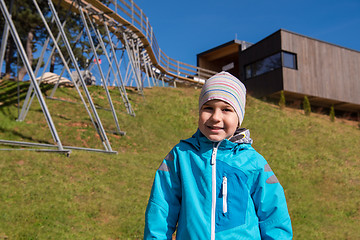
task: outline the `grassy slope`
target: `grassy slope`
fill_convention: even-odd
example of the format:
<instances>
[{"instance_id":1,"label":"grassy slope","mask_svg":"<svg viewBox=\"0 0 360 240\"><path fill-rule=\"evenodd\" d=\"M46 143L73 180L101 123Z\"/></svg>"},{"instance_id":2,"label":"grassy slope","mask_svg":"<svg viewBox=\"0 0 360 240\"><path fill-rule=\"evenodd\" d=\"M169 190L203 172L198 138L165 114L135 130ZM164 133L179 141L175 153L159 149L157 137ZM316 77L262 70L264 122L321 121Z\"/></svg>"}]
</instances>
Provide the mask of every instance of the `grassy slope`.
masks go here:
<instances>
[{"instance_id":1,"label":"grassy slope","mask_svg":"<svg viewBox=\"0 0 360 240\"><path fill-rule=\"evenodd\" d=\"M154 174L162 159L179 139L189 137L197 128L197 98L200 90L188 89L154 88L145 90L145 98L129 90L129 97L137 114L135 118L126 114L117 89L111 91L118 116L121 130L126 131L126 136L108 135L113 149L119 151L117 155L77 151L73 151L69 159L61 154L27 151L1 151L0 170L0 240L6 236L10 239L141 239L143 229L144 213ZM277 106L248 97L247 111L243 125L251 130L254 146L268 161L285 189L294 229L294 239L359 239L360 205L360 149L360 132L356 125L346 124L338 119L333 123L326 117L314 114L307 118L301 111L289 109L280 112ZM16 84L12 82L0 82L0 139L52 143L52 139L37 101L33 104L25 122L16 122L17 112ZM74 104L58 101L46 100L62 141L63 145L103 148L74 89L61 89L56 92L57 97L78 102ZM104 91L99 87L91 87L90 91L98 106L108 107ZM115 126L111 113L103 110L98 110L106 130L114 130ZM26 91L26 83L20 86L22 100Z\"/></svg>"}]
</instances>

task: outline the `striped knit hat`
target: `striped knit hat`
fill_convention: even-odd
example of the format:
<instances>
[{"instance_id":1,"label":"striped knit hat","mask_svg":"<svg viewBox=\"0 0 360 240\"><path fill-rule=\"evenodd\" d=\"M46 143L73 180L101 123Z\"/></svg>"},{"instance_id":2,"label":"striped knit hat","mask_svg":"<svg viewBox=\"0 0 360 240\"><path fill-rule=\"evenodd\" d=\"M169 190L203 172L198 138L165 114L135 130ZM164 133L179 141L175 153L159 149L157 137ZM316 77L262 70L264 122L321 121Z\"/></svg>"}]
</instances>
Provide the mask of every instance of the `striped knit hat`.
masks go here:
<instances>
[{"instance_id":1,"label":"striped knit hat","mask_svg":"<svg viewBox=\"0 0 360 240\"><path fill-rule=\"evenodd\" d=\"M223 71L208 79L203 86L201 92L199 99L199 110L201 109L202 105L208 101L216 99L224 101L231 105L235 110L238 116L239 126L240 126L243 120L245 112L246 94L246 89L243 83L238 79L229 73L224 71Z\"/></svg>"}]
</instances>

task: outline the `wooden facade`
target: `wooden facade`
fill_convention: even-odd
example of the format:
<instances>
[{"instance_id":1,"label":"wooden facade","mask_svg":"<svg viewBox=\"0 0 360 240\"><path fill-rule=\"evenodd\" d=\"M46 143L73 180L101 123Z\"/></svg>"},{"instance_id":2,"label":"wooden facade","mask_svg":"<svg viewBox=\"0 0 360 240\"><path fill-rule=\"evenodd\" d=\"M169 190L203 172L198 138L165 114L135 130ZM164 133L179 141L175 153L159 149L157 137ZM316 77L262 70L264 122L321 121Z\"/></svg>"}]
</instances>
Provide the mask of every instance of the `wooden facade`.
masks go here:
<instances>
[{"instance_id":1,"label":"wooden facade","mask_svg":"<svg viewBox=\"0 0 360 240\"><path fill-rule=\"evenodd\" d=\"M333 105L335 109L353 112L360 112L360 52L318 40L285 30L281 29L255 44L245 47L238 46L239 51L236 53L232 52L229 60L233 61L235 54L238 58L238 63L235 68L231 73L238 77L243 81L247 88L249 94L257 97L268 96L278 96L282 89L285 93L286 99L292 100L300 100L307 95L312 105L316 106L329 107ZM249 77L246 71L246 67L250 65L256 65L257 62L283 52L295 56L296 66L292 68L286 67L282 64L278 67L257 75ZM203 57L210 59L221 53L221 46L198 55L198 67L205 67ZM212 71L219 71L220 65L216 67L208 65ZM222 66L226 61L226 56L222 55Z\"/></svg>"},{"instance_id":2,"label":"wooden facade","mask_svg":"<svg viewBox=\"0 0 360 240\"><path fill-rule=\"evenodd\" d=\"M282 49L297 54L298 70L283 68L283 73L284 91L297 93L310 96L310 101L316 104L333 104L335 108L347 110L353 110L360 111L360 52L341 47L306 37L297 34L282 30L281 35Z\"/></svg>"}]
</instances>

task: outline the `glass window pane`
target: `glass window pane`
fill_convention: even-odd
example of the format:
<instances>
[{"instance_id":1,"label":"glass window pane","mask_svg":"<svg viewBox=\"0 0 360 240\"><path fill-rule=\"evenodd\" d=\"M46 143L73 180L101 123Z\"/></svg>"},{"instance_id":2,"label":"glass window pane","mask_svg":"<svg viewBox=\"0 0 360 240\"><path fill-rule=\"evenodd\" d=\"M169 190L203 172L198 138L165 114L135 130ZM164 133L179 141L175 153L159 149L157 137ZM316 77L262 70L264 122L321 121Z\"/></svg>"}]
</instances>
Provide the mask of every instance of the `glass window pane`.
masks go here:
<instances>
[{"instance_id":1,"label":"glass window pane","mask_svg":"<svg viewBox=\"0 0 360 240\"><path fill-rule=\"evenodd\" d=\"M248 65L245 67L246 79L248 79L252 77L251 65Z\"/></svg>"},{"instance_id":2,"label":"glass window pane","mask_svg":"<svg viewBox=\"0 0 360 240\"><path fill-rule=\"evenodd\" d=\"M283 53L283 66L286 67L294 69L296 69L296 61L295 54L284 52Z\"/></svg>"},{"instance_id":3,"label":"glass window pane","mask_svg":"<svg viewBox=\"0 0 360 240\"><path fill-rule=\"evenodd\" d=\"M277 53L260 61L256 63L255 68L256 68L255 75L257 76L276 69L281 67L281 57L280 53Z\"/></svg>"},{"instance_id":4,"label":"glass window pane","mask_svg":"<svg viewBox=\"0 0 360 240\"><path fill-rule=\"evenodd\" d=\"M246 79L261 75L265 73L269 72L282 67L282 66L295 69L297 68L296 63L296 55L291 53L285 52L279 52L275 54L258 61L249 65L245 66L245 75Z\"/></svg>"}]
</instances>

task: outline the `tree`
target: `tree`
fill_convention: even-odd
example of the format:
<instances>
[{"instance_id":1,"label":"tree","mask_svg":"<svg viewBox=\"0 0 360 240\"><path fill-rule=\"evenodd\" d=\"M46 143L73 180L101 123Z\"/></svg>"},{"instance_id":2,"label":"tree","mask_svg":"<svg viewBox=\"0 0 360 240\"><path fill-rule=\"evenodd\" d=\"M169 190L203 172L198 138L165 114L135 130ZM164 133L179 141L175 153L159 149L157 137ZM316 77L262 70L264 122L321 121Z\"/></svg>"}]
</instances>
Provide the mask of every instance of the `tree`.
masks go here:
<instances>
[{"instance_id":1,"label":"tree","mask_svg":"<svg viewBox=\"0 0 360 240\"><path fill-rule=\"evenodd\" d=\"M304 112L306 116L309 116L311 112L311 106L309 100L307 96L304 96L303 106Z\"/></svg>"},{"instance_id":2,"label":"tree","mask_svg":"<svg viewBox=\"0 0 360 240\"><path fill-rule=\"evenodd\" d=\"M331 122L334 122L335 120L335 115L334 106L332 105L330 109L330 113L329 114Z\"/></svg>"},{"instance_id":3,"label":"tree","mask_svg":"<svg viewBox=\"0 0 360 240\"><path fill-rule=\"evenodd\" d=\"M38 60L33 58L33 53L36 52L37 48L36 42L46 37L43 24L41 19L37 12L35 7L32 1L24 0L14 0L14 2L11 13L13 22L18 33L23 46L24 46L29 62L32 66L35 66ZM17 69L16 69L18 56L18 52L15 43L11 37L8 38L6 53L5 51L5 70L6 74L11 74L15 75ZM40 8L43 9L45 15L50 11L45 1L38 1ZM21 66L19 72L18 79L22 80L26 73L26 70L22 63L18 63ZM5 19L1 17L0 24L1 31L5 30L4 29L5 23ZM10 3L11 5L11 0L4 0L9 9Z\"/></svg>"},{"instance_id":4,"label":"tree","mask_svg":"<svg viewBox=\"0 0 360 240\"><path fill-rule=\"evenodd\" d=\"M39 58L34 58L34 54L39 48L43 47L45 41L48 36L48 33L36 8L32 1L26 0L14 0L13 8L11 12L13 21L22 43L25 49L29 62L34 70ZM82 34L80 39L76 39L84 27L84 26L79 15L72 13L69 9L65 9L56 6L56 9L61 22L67 21L66 27L64 29L80 68L86 67L88 60L92 55L88 49L90 49L89 42L86 34ZM12 75L16 75L18 63L20 65L20 69L18 73L18 79L22 80L27 72L21 61L17 63L18 57L18 51L12 37L9 37L5 57L5 68L6 74ZM49 23L52 16L50 9L46 1L42 0L38 0L37 2L42 12L51 28L53 35L56 37L58 33L55 23ZM54 54L51 58L50 71L53 72L57 66L63 65L63 64L56 50ZM68 59L69 57L64 45L63 41L59 41L58 44L65 58ZM5 25L5 20L0 17L0 30L3 30ZM5 0L6 4L9 8L11 0ZM53 49L54 45L51 40L51 43L48 47ZM99 41L94 40L96 45ZM72 68L72 64L70 63L70 68ZM101 55L101 50L98 51Z\"/></svg>"},{"instance_id":5,"label":"tree","mask_svg":"<svg viewBox=\"0 0 360 240\"><path fill-rule=\"evenodd\" d=\"M284 96L284 92L283 89L280 93L280 97L279 104L280 109L284 109L284 108L286 104L285 95Z\"/></svg>"}]
</instances>

